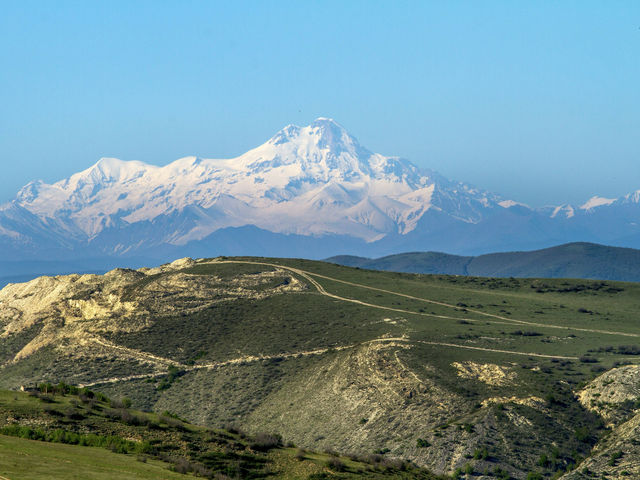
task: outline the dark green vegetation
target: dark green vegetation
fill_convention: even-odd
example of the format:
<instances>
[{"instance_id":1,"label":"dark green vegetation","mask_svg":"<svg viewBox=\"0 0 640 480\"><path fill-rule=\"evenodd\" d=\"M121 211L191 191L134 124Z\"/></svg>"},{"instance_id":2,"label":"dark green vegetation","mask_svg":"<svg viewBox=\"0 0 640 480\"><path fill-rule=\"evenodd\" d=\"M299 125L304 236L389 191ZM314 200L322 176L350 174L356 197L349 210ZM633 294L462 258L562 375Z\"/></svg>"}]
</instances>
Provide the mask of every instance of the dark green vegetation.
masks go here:
<instances>
[{"instance_id":1,"label":"dark green vegetation","mask_svg":"<svg viewBox=\"0 0 640 480\"><path fill-rule=\"evenodd\" d=\"M188 420L214 428L232 424L254 435L260 432L277 432L300 447L318 450L334 449L382 464L407 459L440 473L495 478L552 478L575 473L592 454L593 446L617 435L599 411L619 400L593 396L582 404L576 397L602 372L627 362L638 362L640 285L631 283L553 279L509 279L373 272L313 261L251 258L223 258L215 260L179 263L160 271L119 271L100 277L49 280L3 290L0 384L7 389L48 380L86 385L113 398L128 396L136 408L157 412L171 411ZM334 473L351 468L347 458L313 459ZM620 422L635 414L635 403L625 396L626 407L618 409ZM290 456L308 455L293 449ZM609 457L597 464L607 468Z\"/></svg>"},{"instance_id":2,"label":"dark green vegetation","mask_svg":"<svg viewBox=\"0 0 640 480\"><path fill-rule=\"evenodd\" d=\"M578 278L629 281L640 282L640 250L606 246L589 243L571 243L536 251L495 253L477 256L459 256L436 252L422 252L398 254L374 259L344 255L330 258L326 261L342 265L377 270L417 273L463 275L494 277L565 278Z\"/></svg>"},{"instance_id":3,"label":"dark green vegetation","mask_svg":"<svg viewBox=\"0 0 640 480\"><path fill-rule=\"evenodd\" d=\"M12 478L125 478L137 479L168 478L184 478L183 473L221 480L228 478L367 478L374 479L397 478L413 478L432 480L439 478L406 462L370 457L341 456L336 453L318 453L284 445L280 436L260 433L251 437L236 429L216 430L193 425L168 412L154 413L130 410L127 399L111 400L99 393L62 384L54 386L43 384L28 393L0 390L0 472Z\"/></svg>"}]
</instances>

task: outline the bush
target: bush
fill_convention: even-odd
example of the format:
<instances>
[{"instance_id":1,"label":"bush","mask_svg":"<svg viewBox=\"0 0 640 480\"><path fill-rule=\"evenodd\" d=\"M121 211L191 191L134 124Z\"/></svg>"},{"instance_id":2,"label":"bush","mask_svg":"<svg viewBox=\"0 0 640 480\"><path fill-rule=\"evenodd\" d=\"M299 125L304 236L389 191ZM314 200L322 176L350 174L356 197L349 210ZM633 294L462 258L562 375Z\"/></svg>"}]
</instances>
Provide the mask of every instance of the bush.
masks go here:
<instances>
[{"instance_id":1,"label":"bush","mask_svg":"<svg viewBox=\"0 0 640 480\"><path fill-rule=\"evenodd\" d=\"M397 470L404 471L408 468L407 462L401 459L395 458L384 458L381 463L382 466L388 470Z\"/></svg>"},{"instance_id":2,"label":"bush","mask_svg":"<svg viewBox=\"0 0 640 480\"><path fill-rule=\"evenodd\" d=\"M180 377L186 373L186 371L182 370L172 364L168 369L167 376L161 380L156 389L160 391L170 388L173 383Z\"/></svg>"},{"instance_id":3,"label":"bush","mask_svg":"<svg viewBox=\"0 0 640 480\"><path fill-rule=\"evenodd\" d=\"M513 332L512 331L511 335L518 336L542 336L542 333L535 331L527 331L517 330Z\"/></svg>"},{"instance_id":4,"label":"bush","mask_svg":"<svg viewBox=\"0 0 640 480\"><path fill-rule=\"evenodd\" d=\"M346 468L345 464L337 457L335 456L331 456L327 462L327 466L332 470L339 472L344 471Z\"/></svg>"},{"instance_id":5,"label":"bush","mask_svg":"<svg viewBox=\"0 0 640 480\"><path fill-rule=\"evenodd\" d=\"M282 446L282 437L277 434L262 433L258 433L250 444L250 447L254 450L263 451L267 451L273 448L277 447Z\"/></svg>"},{"instance_id":6,"label":"bush","mask_svg":"<svg viewBox=\"0 0 640 480\"><path fill-rule=\"evenodd\" d=\"M583 363L598 363L599 361L597 358L585 355L579 357L579 361Z\"/></svg>"},{"instance_id":7,"label":"bush","mask_svg":"<svg viewBox=\"0 0 640 480\"><path fill-rule=\"evenodd\" d=\"M416 447L419 448L426 448L431 446L431 445L427 440L420 438L418 438L416 442Z\"/></svg>"},{"instance_id":8,"label":"bush","mask_svg":"<svg viewBox=\"0 0 640 480\"><path fill-rule=\"evenodd\" d=\"M477 449L474 451L473 458L476 460L485 460L489 457L488 451L486 447L482 447L482 448Z\"/></svg>"},{"instance_id":9,"label":"bush","mask_svg":"<svg viewBox=\"0 0 640 480\"><path fill-rule=\"evenodd\" d=\"M588 427L581 427L576 429L575 434L576 439L581 442L588 443L589 443L591 439L590 434Z\"/></svg>"},{"instance_id":10,"label":"bush","mask_svg":"<svg viewBox=\"0 0 640 480\"><path fill-rule=\"evenodd\" d=\"M550 464L550 462L546 454L541 454L538 461L538 465L542 467L547 468Z\"/></svg>"},{"instance_id":11,"label":"bush","mask_svg":"<svg viewBox=\"0 0 640 480\"><path fill-rule=\"evenodd\" d=\"M183 431L187 430L187 429L182 421L173 417L170 417L163 414L163 415L160 416L160 422L165 424L169 427L174 428L177 430Z\"/></svg>"},{"instance_id":12,"label":"bush","mask_svg":"<svg viewBox=\"0 0 640 480\"><path fill-rule=\"evenodd\" d=\"M183 457L179 457L178 459L174 460L174 465L173 469L177 472L183 474L187 474L193 472L197 476L207 477L211 477L212 472L208 470L205 466L196 462L193 462Z\"/></svg>"},{"instance_id":13,"label":"bush","mask_svg":"<svg viewBox=\"0 0 640 480\"><path fill-rule=\"evenodd\" d=\"M74 408L70 407L70 408L66 409L64 414L67 419L72 420L81 420L85 418L85 416Z\"/></svg>"},{"instance_id":14,"label":"bush","mask_svg":"<svg viewBox=\"0 0 640 480\"><path fill-rule=\"evenodd\" d=\"M126 408L130 408L132 403L130 399L126 397L122 397L121 399L111 399L109 403L112 408L121 409Z\"/></svg>"},{"instance_id":15,"label":"bush","mask_svg":"<svg viewBox=\"0 0 640 480\"><path fill-rule=\"evenodd\" d=\"M609 460L608 463L609 466L615 466L618 460L623 457L623 453L620 449L612 454L611 455Z\"/></svg>"},{"instance_id":16,"label":"bush","mask_svg":"<svg viewBox=\"0 0 640 480\"><path fill-rule=\"evenodd\" d=\"M502 469L498 467L496 467L493 472L495 477L499 478L501 480L509 480L512 478L510 474L505 470Z\"/></svg>"}]
</instances>

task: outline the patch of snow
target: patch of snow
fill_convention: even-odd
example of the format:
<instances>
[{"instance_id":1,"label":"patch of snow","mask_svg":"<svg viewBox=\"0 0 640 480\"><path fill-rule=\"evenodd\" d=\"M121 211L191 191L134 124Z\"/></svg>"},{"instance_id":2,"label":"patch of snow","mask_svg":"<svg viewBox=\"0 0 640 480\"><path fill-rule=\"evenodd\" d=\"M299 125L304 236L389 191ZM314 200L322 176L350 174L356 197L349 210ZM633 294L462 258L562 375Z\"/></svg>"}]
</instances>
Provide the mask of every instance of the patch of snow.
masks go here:
<instances>
[{"instance_id":1,"label":"patch of snow","mask_svg":"<svg viewBox=\"0 0 640 480\"><path fill-rule=\"evenodd\" d=\"M555 207L551 215L551 218L555 218L558 216L562 214L565 218L570 218L574 217L575 213L573 206L569 205L563 205L561 206Z\"/></svg>"},{"instance_id":2,"label":"patch of snow","mask_svg":"<svg viewBox=\"0 0 640 480\"><path fill-rule=\"evenodd\" d=\"M598 196L594 196L585 203L578 208L585 210L590 210L597 207L610 205L616 201L616 199L610 199Z\"/></svg>"},{"instance_id":3,"label":"patch of snow","mask_svg":"<svg viewBox=\"0 0 640 480\"><path fill-rule=\"evenodd\" d=\"M503 201L497 202L500 206L507 209L516 206L521 206L527 208L529 208L529 206L523 203L518 202L511 200L505 200Z\"/></svg>"}]
</instances>

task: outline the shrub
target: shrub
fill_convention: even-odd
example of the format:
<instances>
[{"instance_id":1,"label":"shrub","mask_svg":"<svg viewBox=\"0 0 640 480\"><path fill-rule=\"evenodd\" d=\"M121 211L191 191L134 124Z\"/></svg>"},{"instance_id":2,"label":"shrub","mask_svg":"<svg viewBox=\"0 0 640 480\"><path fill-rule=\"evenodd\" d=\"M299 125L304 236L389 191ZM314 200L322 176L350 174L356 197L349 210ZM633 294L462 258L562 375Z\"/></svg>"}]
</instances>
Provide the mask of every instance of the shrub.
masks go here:
<instances>
[{"instance_id":1,"label":"shrub","mask_svg":"<svg viewBox=\"0 0 640 480\"><path fill-rule=\"evenodd\" d=\"M426 448L432 445L426 440L421 438L418 438L416 442L416 447L419 448Z\"/></svg>"},{"instance_id":2,"label":"shrub","mask_svg":"<svg viewBox=\"0 0 640 480\"><path fill-rule=\"evenodd\" d=\"M597 358L585 355L579 357L579 361L583 363L598 363L599 361Z\"/></svg>"},{"instance_id":3,"label":"shrub","mask_svg":"<svg viewBox=\"0 0 640 480\"><path fill-rule=\"evenodd\" d=\"M130 399L126 397L122 397L121 399L111 399L109 403L112 408L121 409L126 408L130 408L131 406L131 401Z\"/></svg>"},{"instance_id":4,"label":"shrub","mask_svg":"<svg viewBox=\"0 0 640 480\"><path fill-rule=\"evenodd\" d=\"M258 433L250 444L250 447L255 450L262 451L267 451L273 448L277 447L282 446L282 437L277 434L262 433Z\"/></svg>"},{"instance_id":5,"label":"shrub","mask_svg":"<svg viewBox=\"0 0 640 480\"><path fill-rule=\"evenodd\" d=\"M64 414L67 419L72 420L81 420L85 418L83 414L79 412L75 409L71 407L67 409L66 409Z\"/></svg>"},{"instance_id":6,"label":"shrub","mask_svg":"<svg viewBox=\"0 0 640 480\"><path fill-rule=\"evenodd\" d=\"M200 464L189 460L183 457L180 457L175 461L174 468L175 471L182 474L186 474L192 471L196 476L209 477L211 476L211 472L207 468Z\"/></svg>"},{"instance_id":7,"label":"shrub","mask_svg":"<svg viewBox=\"0 0 640 480\"><path fill-rule=\"evenodd\" d=\"M49 415L56 416L60 416L63 414L59 410L52 406L48 406L48 405L43 408L43 411Z\"/></svg>"},{"instance_id":8,"label":"shrub","mask_svg":"<svg viewBox=\"0 0 640 480\"><path fill-rule=\"evenodd\" d=\"M384 458L381 463L383 467L389 470L399 470L403 471L407 469L407 464L404 460L395 458Z\"/></svg>"},{"instance_id":9,"label":"shrub","mask_svg":"<svg viewBox=\"0 0 640 480\"><path fill-rule=\"evenodd\" d=\"M182 370L172 364L168 369L167 376L163 378L157 387L157 390L161 391L170 388L171 386L178 378L186 373L186 371Z\"/></svg>"},{"instance_id":10,"label":"shrub","mask_svg":"<svg viewBox=\"0 0 640 480\"><path fill-rule=\"evenodd\" d=\"M502 469L498 467L496 467L493 472L495 476L501 480L509 480L512 478L510 474L505 470Z\"/></svg>"},{"instance_id":11,"label":"shrub","mask_svg":"<svg viewBox=\"0 0 640 480\"><path fill-rule=\"evenodd\" d=\"M615 466L618 460L623 457L623 453L621 450L615 451L617 452L612 453L608 462L609 467L610 466Z\"/></svg>"},{"instance_id":12,"label":"shrub","mask_svg":"<svg viewBox=\"0 0 640 480\"><path fill-rule=\"evenodd\" d=\"M177 419L176 418L167 416L163 414L163 415L160 416L160 422L165 424L169 427L174 428L177 430L185 431L187 429L182 421Z\"/></svg>"},{"instance_id":13,"label":"shrub","mask_svg":"<svg viewBox=\"0 0 640 480\"><path fill-rule=\"evenodd\" d=\"M327 462L327 466L332 470L339 472L344 471L346 468L345 464L337 457L335 456L331 456Z\"/></svg>"},{"instance_id":14,"label":"shrub","mask_svg":"<svg viewBox=\"0 0 640 480\"><path fill-rule=\"evenodd\" d=\"M558 404L562 403L551 393L549 393L545 395L545 401L550 405Z\"/></svg>"},{"instance_id":15,"label":"shrub","mask_svg":"<svg viewBox=\"0 0 640 480\"><path fill-rule=\"evenodd\" d=\"M488 457L488 451L486 447L481 447L483 448L477 449L474 451L473 458L477 460L486 460Z\"/></svg>"},{"instance_id":16,"label":"shrub","mask_svg":"<svg viewBox=\"0 0 640 480\"><path fill-rule=\"evenodd\" d=\"M575 432L575 436L578 441L588 443L591 439L588 427L579 427L581 428L577 428Z\"/></svg>"}]
</instances>

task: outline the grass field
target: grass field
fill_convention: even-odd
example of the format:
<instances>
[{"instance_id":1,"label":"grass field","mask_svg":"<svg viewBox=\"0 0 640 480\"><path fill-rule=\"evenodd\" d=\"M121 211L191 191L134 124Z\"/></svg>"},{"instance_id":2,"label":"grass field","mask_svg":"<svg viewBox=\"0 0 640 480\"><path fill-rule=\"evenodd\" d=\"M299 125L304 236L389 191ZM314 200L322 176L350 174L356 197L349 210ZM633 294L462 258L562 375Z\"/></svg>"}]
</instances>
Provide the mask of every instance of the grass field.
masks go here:
<instances>
[{"instance_id":1,"label":"grass field","mask_svg":"<svg viewBox=\"0 0 640 480\"><path fill-rule=\"evenodd\" d=\"M149 460L143 463L134 456L117 454L102 448L57 444L0 435L0 478L14 480L21 479L46 480L44 479L105 480L121 479L126 480L139 480L180 479L186 476L168 470L168 464L155 460Z\"/></svg>"}]
</instances>

